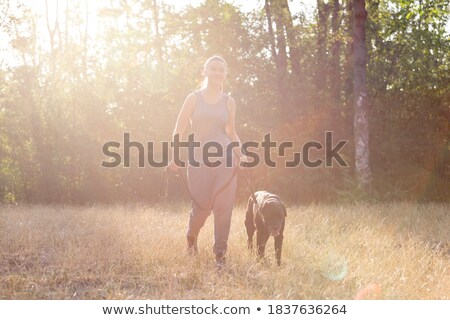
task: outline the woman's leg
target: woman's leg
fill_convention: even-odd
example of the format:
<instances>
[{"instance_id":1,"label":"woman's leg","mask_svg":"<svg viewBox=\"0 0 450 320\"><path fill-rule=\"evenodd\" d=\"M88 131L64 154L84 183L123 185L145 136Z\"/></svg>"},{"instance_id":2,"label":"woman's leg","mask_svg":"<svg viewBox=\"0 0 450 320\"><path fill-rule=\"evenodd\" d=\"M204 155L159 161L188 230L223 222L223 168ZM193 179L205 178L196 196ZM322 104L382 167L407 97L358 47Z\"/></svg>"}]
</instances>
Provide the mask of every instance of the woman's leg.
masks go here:
<instances>
[{"instance_id":1,"label":"woman's leg","mask_svg":"<svg viewBox=\"0 0 450 320\"><path fill-rule=\"evenodd\" d=\"M192 208L190 212L187 234L188 238L196 239L200 231L211 212L211 200L212 188L214 181L214 175L210 168L202 165L201 167L188 167L188 178L191 194L195 201L192 201Z\"/></svg>"},{"instance_id":2,"label":"woman's leg","mask_svg":"<svg viewBox=\"0 0 450 320\"><path fill-rule=\"evenodd\" d=\"M227 167L224 165L217 168L216 179L214 185L214 195L216 195L213 206L214 220L214 234L215 240L213 250L217 257L222 258L226 253L231 221L232 211L234 205L237 182L237 170L236 163L234 167ZM223 189L222 189L225 184L229 184Z\"/></svg>"}]
</instances>

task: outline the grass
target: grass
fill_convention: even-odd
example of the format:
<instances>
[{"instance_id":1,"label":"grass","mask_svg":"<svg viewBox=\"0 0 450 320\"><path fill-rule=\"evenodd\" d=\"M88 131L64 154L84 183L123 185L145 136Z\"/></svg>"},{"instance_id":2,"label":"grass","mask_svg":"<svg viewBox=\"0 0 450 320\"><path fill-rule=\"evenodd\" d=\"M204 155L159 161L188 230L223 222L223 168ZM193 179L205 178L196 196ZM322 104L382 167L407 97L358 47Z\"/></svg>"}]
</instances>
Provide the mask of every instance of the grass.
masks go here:
<instances>
[{"instance_id":1,"label":"grass","mask_svg":"<svg viewBox=\"0 0 450 320\"><path fill-rule=\"evenodd\" d=\"M185 256L185 234L189 205L148 206L144 205L75 207L25 205L0 207L0 299L354 299L450 299L450 254L448 246L450 234L450 208L448 204L427 204L405 203L373 204L360 203L351 205L324 205L292 206L288 210L281 268L274 263L273 240L269 240L266 262L258 263L254 254L247 251L244 225L244 207L235 207L225 270L216 271L212 251L212 215L208 220L199 237L200 254L196 257Z\"/></svg>"}]
</instances>

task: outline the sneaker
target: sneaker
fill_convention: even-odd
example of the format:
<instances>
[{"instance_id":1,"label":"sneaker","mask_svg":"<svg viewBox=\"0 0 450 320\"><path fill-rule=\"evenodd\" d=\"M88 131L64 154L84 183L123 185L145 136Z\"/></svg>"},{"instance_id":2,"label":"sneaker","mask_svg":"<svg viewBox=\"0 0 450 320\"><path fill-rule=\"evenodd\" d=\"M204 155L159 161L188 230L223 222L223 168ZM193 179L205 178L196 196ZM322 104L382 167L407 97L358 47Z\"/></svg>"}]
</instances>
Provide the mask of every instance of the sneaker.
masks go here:
<instances>
[{"instance_id":1,"label":"sneaker","mask_svg":"<svg viewBox=\"0 0 450 320\"><path fill-rule=\"evenodd\" d=\"M226 260L225 258L225 254L221 253L222 254L216 254L216 266L217 270L221 270L224 269Z\"/></svg>"}]
</instances>

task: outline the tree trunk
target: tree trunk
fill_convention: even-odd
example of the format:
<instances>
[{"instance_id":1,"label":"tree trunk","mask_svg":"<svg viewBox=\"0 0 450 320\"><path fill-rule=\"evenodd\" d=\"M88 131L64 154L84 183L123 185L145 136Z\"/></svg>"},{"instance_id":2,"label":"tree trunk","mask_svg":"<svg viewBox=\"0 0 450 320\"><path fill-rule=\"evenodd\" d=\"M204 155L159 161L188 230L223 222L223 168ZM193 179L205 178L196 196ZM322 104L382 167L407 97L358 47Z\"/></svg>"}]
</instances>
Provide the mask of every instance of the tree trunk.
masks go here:
<instances>
[{"instance_id":1,"label":"tree trunk","mask_svg":"<svg viewBox=\"0 0 450 320\"><path fill-rule=\"evenodd\" d=\"M300 76L300 54L298 46L298 42L295 31L293 21L292 15L287 0L283 0L282 5L283 16L284 24L286 31L287 38L289 50L289 59L292 67L292 71L296 76Z\"/></svg>"},{"instance_id":2,"label":"tree trunk","mask_svg":"<svg viewBox=\"0 0 450 320\"><path fill-rule=\"evenodd\" d=\"M332 22L331 24L333 37L332 42L331 54L332 56L331 65L332 73L331 90L331 94L333 102L333 107L339 108L340 104L341 79L340 74L340 55L341 41L339 37L340 13L340 7L339 0L334 0L333 5L332 18Z\"/></svg>"},{"instance_id":3,"label":"tree trunk","mask_svg":"<svg viewBox=\"0 0 450 320\"><path fill-rule=\"evenodd\" d=\"M317 0L318 19L317 26L317 57L316 62L317 66L316 71L316 85L318 92L322 91L327 93L327 74L328 70L327 65L328 63L326 50L327 36L328 27L329 5L328 3L324 3L324 0Z\"/></svg>"},{"instance_id":4,"label":"tree trunk","mask_svg":"<svg viewBox=\"0 0 450 320\"><path fill-rule=\"evenodd\" d=\"M50 25L48 9L49 9L48 4L48 0L45 0L46 10L46 17L47 29L49 34L50 42L50 48L52 64L54 64L54 51L55 41L54 37L56 29L56 25L54 29L52 29Z\"/></svg>"},{"instance_id":5,"label":"tree trunk","mask_svg":"<svg viewBox=\"0 0 450 320\"><path fill-rule=\"evenodd\" d=\"M277 86L279 102L283 108L286 108L288 104L288 83L287 60L286 41L282 15L281 3L278 1L265 0L265 5L264 7L268 23L269 39L272 56L276 69L276 79L275 81ZM275 21L276 31L275 33L273 29L273 19Z\"/></svg>"},{"instance_id":6,"label":"tree trunk","mask_svg":"<svg viewBox=\"0 0 450 320\"><path fill-rule=\"evenodd\" d=\"M365 40L366 36L365 32L365 28L367 17L367 13L365 9L365 0L354 0L354 19L353 28L354 50L354 129L355 151L355 161L357 177L359 186L369 192L371 188L371 171L369 161L369 138L368 107L366 93L366 47Z\"/></svg>"},{"instance_id":7,"label":"tree trunk","mask_svg":"<svg viewBox=\"0 0 450 320\"><path fill-rule=\"evenodd\" d=\"M164 60L163 55L164 57L164 52L163 48L164 48L163 38L161 35L159 25L160 25L159 16L159 10L158 5L156 0L153 0L152 5L153 17L154 25L156 40L156 46L158 63L159 73L160 80L163 88L167 87L166 86L166 78L165 73L166 75L166 69L164 64Z\"/></svg>"},{"instance_id":8,"label":"tree trunk","mask_svg":"<svg viewBox=\"0 0 450 320\"><path fill-rule=\"evenodd\" d=\"M275 63L276 61L276 81L278 86L279 100L281 105L283 109L287 109L289 103L288 84L288 73L287 68L288 64L286 42L285 29L283 21L283 16L282 3L279 1L269 1L269 6L273 13L273 17L275 22L276 30L276 45L277 53Z\"/></svg>"},{"instance_id":9,"label":"tree trunk","mask_svg":"<svg viewBox=\"0 0 450 320\"><path fill-rule=\"evenodd\" d=\"M354 53L353 34L353 0L348 0L345 9L345 32L347 40L345 46L345 58L343 70L345 71L343 83L344 95L344 104L348 107L352 105L353 83L353 57Z\"/></svg>"},{"instance_id":10,"label":"tree trunk","mask_svg":"<svg viewBox=\"0 0 450 320\"><path fill-rule=\"evenodd\" d=\"M270 49L272 54L272 58L273 58L275 63L276 63L277 55L275 47L275 39L273 30L272 17L271 11L270 8L269 0L265 0L265 5L264 7L268 24L269 39L270 45Z\"/></svg>"},{"instance_id":11,"label":"tree trunk","mask_svg":"<svg viewBox=\"0 0 450 320\"><path fill-rule=\"evenodd\" d=\"M271 6L273 10L276 29L276 36L277 58L277 67L283 74L287 72L287 56L286 43L285 30L283 20L283 12L280 1L274 1L274 4L272 1Z\"/></svg>"},{"instance_id":12,"label":"tree trunk","mask_svg":"<svg viewBox=\"0 0 450 320\"><path fill-rule=\"evenodd\" d=\"M337 136L341 136L343 127L343 123L341 113L342 109L341 96L342 83L341 78L341 69L340 52L341 48L340 29L340 23L341 9L339 0L333 0L331 20L331 30L332 34L331 43L330 71L330 101L328 121L328 128L333 130Z\"/></svg>"}]
</instances>

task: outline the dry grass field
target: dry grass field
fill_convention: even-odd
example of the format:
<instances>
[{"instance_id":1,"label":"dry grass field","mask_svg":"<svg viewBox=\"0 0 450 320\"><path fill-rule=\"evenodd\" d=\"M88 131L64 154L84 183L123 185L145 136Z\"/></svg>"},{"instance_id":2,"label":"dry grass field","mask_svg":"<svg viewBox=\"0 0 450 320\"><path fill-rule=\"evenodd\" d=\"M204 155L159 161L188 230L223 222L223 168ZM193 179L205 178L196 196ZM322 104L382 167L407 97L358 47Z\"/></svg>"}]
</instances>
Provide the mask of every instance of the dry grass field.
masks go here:
<instances>
[{"instance_id":1,"label":"dry grass field","mask_svg":"<svg viewBox=\"0 0 450 320\"><path fill-rule=\"evenodd\" d=\"M360 203L351 205L325 205L291 206L288 210L282 266L277 268L273 258L273 239L269 240L267 251L268 260L259 264L252 253L247 252L243 207L235 207L227 257L227 267L221 271L216 271L212 251L212 215L199 236L200 253L196 258L185 255L185 233L187 222L188 205L149 206L145 205L73 207L26 205L0 207L0 299L355 299L450 299L450 205L405 203L375 204Z\"/></svg>"}]
</instances>

